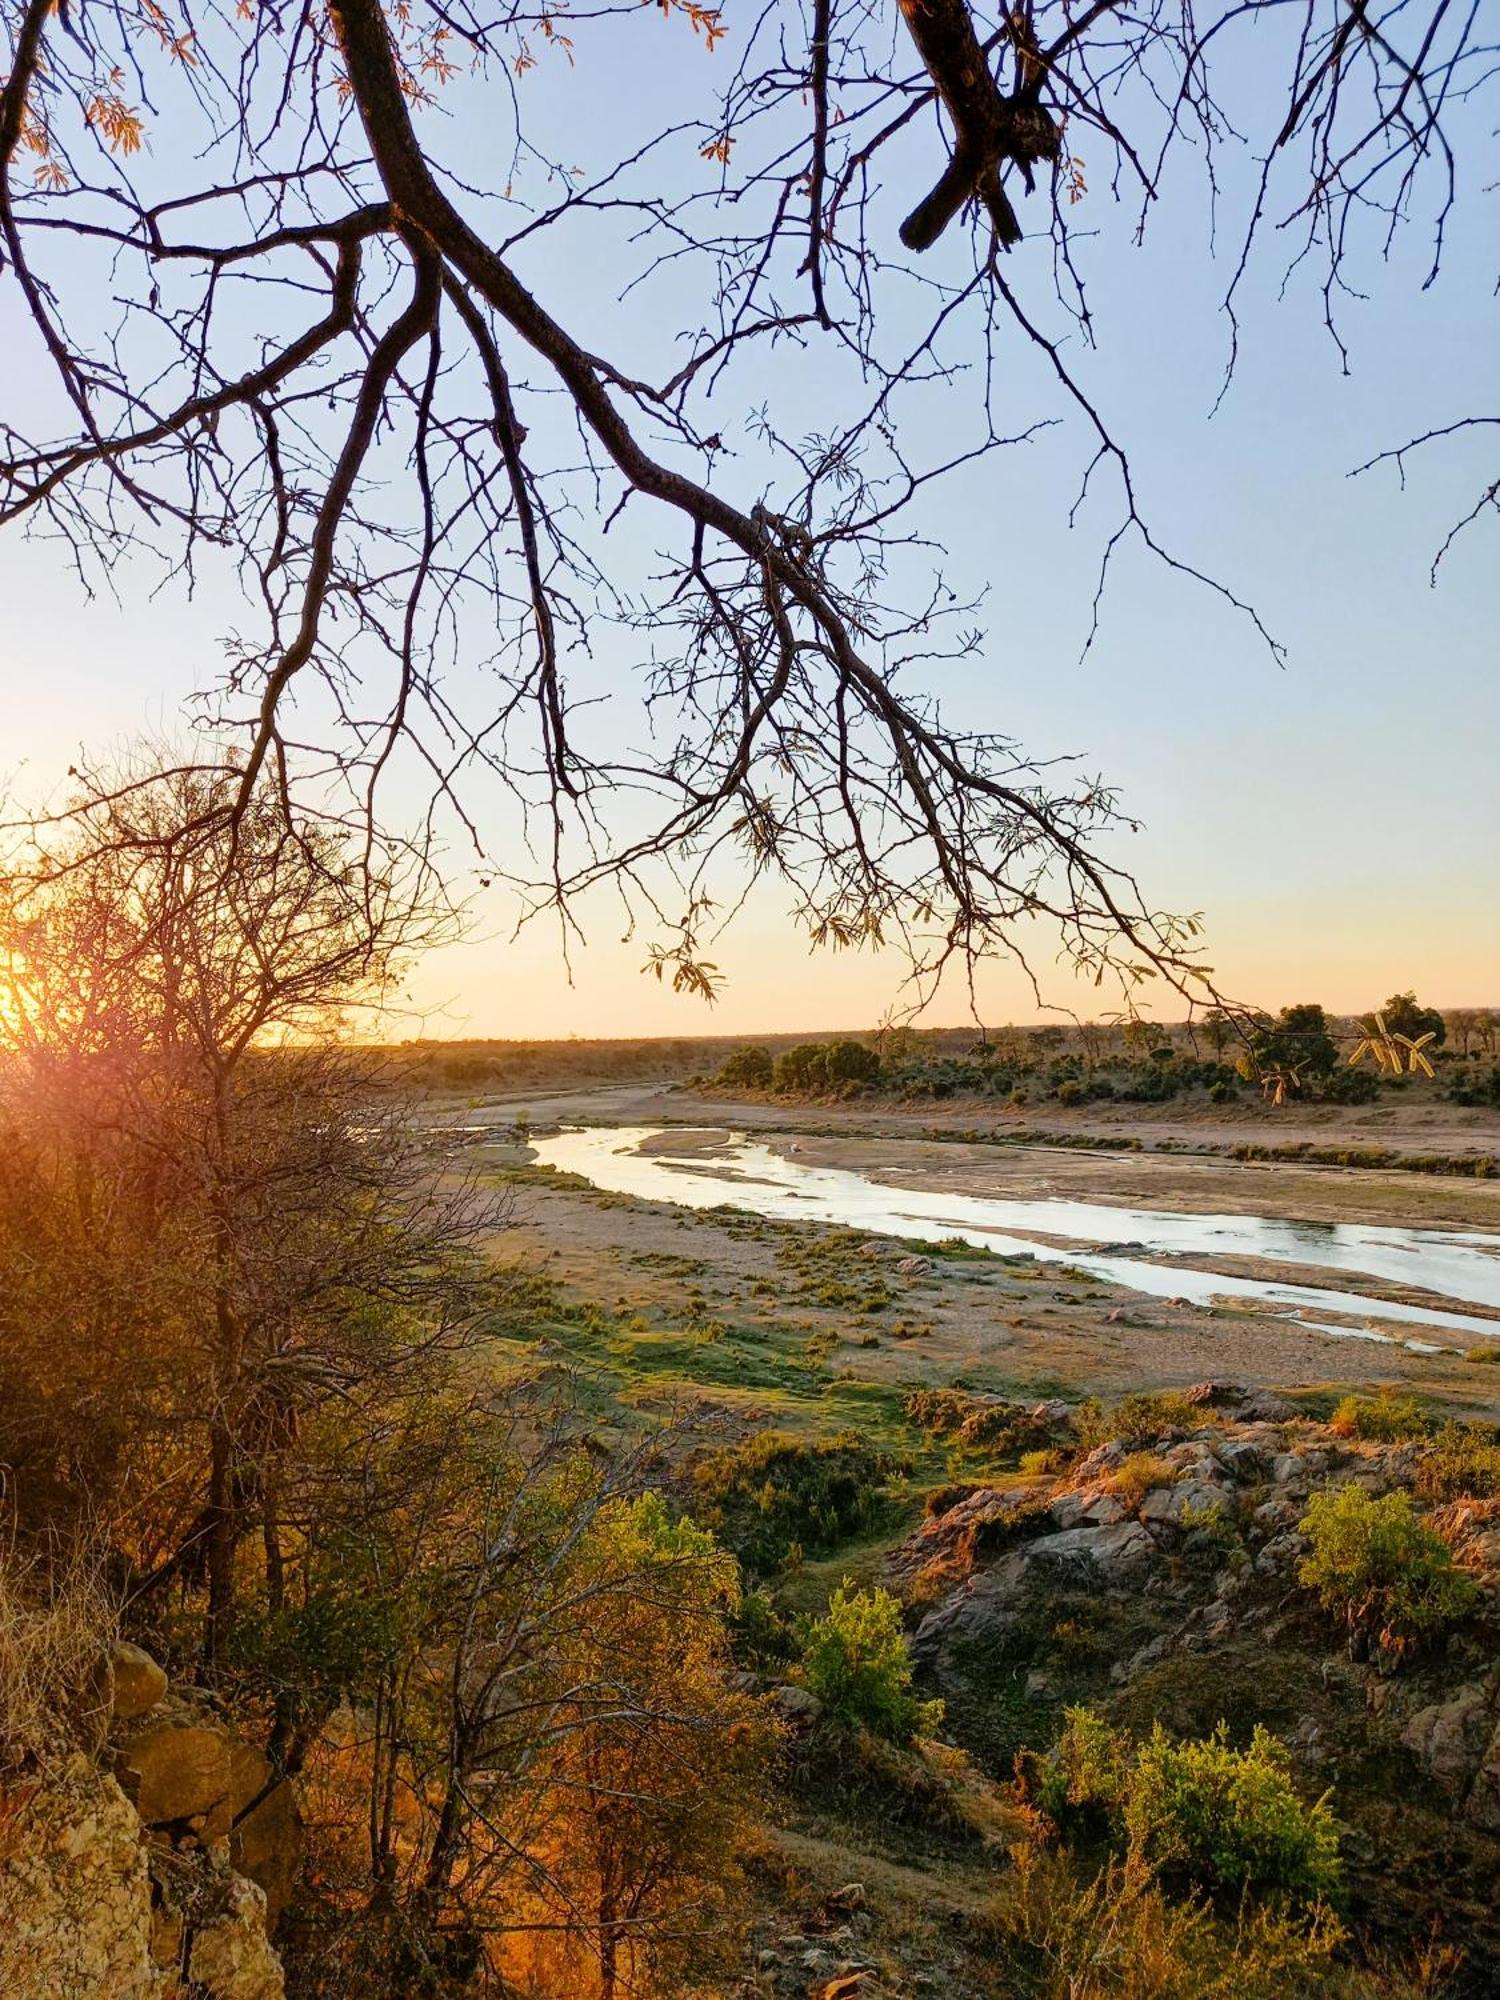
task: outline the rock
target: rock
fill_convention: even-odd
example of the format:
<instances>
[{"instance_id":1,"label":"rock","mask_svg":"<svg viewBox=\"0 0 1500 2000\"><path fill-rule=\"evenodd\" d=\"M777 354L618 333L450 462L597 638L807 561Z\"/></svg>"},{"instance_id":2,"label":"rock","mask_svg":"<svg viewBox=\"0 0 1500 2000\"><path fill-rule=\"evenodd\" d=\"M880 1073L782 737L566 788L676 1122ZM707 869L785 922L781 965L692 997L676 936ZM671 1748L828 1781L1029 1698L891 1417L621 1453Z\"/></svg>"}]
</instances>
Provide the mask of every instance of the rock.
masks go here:
<instances>
[{"instance_id":1,"label":"rock","mask_svg":"<svg viewBox=\"0 0 1500 2000\"><path fill-rule=\"evenodd\" d=\"M1265 1458L1256 1443L1245 1439L1235 1438L1224 1441L1219 1450L1219 1461L1231 1479L1240 1484L1257 1483L1265 1478L1267 1469Z\"/></svg>"},{"instance_id":2,"label":"rock","mask_svg":"<svg viewBox=\"0 0 1500 2000\"><path fill-rule=\"evenodd\" d=\"M1098 1447L1079 1462L1074 1470L1076 1479L1080 1485L1098 1480L1123 1465L1129 1454L1125 1446L1117 1441L1110 1441Z\"/></svg>"},{"instance_id":3,"label":"rock","mask_svg":"<svg viewBox=\"0 0 1500 2000\"><path fill-rule=\"evenodd\" d=\"M1039 1428L1055 1431L1071 1432L1076 1429L1076 1414L1073 1405L1062 1399L1049 1399L1033 1405L1027 1413L1030 1421Z\"/></svg>"},{"instance_id":4,"label":"rock","mask_svg":"<svg viewBox=\"0 0 1500 2000\"><path fill-rule=\"evenodd\" d=\"M1215 1379L1194 1384L1184 1392L1185 1400L1197 1406L1225 1411L1241 1421L1280 1423L1293 1421L1301 1414L1293 1404L1272 1392L1233 1380Z\"/></svg>"},{"instance_id":5,"label":"rock","mask_svg":"<svg viewBox=\"0 0 1500 2000\"><path fill-rule=\"evenodd\" d=\"M116 1722L133 1721L157 1706L167 1693L167 1674L149 1653L130 1642L117 1640L111 1650L109 1664L112 1715Z\"/></svg>"},{"instance_id":6,"label":"rock","mask_svg":"<svg viewBox=\"0 0 1500 2000\"><path fill-rule=\"evenodd\" d=\"M908 1277L925 1275L932 1269L931 1260L925 1257L914 1255L903 1258L897 1261L894 1267L897 1274Z\"/></svg>"},{"instance_id":7,"label":"rock","mask_svg":"<svg viewBox=\"0 0 1500 2000\"><path fill-rule=\"evenodd\" d=\"M769 1690L768 1701L775 1714L792 1729L810 1728L820 1717L823 1711L823 1703L807 1689L793 1684L784 1684Z\"/></svg>"},{"instance_id":8,"label":"rock","mask_svg":"<svg viewBox=\"0 0 1500 2000\"><path fill-rule=\"evenodd\" d=\"M1255 1558L1254 1567L1259 1575L1274 1577L1293 1568L1306 1553L1310 1545L1306 1537L1292 1530L1288 1530L1274 1536L1267 1541Z\"/></svg>"},{"instance_id":9,"label":"rock","mask_svg":"<svg viewBox=\"0 0 1500 2000\"><path fill-rule=\"evenodd\" d=\"M262 1890L239 1875L230 1875L223 1912L197 1929L189 1949L188 1976L205 1995L205 2000L284 2000L284 1981L281 1965L269 1942L266 1926L266 1905Z\"/></svg>"},{"instance_id":10,"label":"rock","mask_svg":"<svg viewBox=\"0 0 1500 2000\"><path fill-rule=\"evenodd\" d=\"M1284 1452L1276 1455L1272 1460L1271 1471L1272 1480L1279 1485L1306 1484L1309 1473L1308 1465L1301 1454Z\"/></svg>"},{"instance_id":11,"label":"rock","mask_svg":"<svg viewBox=\"0 0 1500 2000\"><path fill-rule=\"evenodd\" d=\"M303 1823L294 1788L288 1781L275 1784L244 1816L237 1819L230 1835L229 1857L234 1868L261 1889L266 1899L268 1926L274 1927L291 1896L301 1864L303 1845Z\"/></svg>"},{"instance_id":12,"label":"rock","mask_svg":"<svg viewBox=\"0 0 1500 2000\"><path fill-rule=\"evenodd\" d=\"M1108 1526L1082 1526L1038 1538L1020 1551L1026 1570L1042 1572L1051 1582L1086 1587L1123 1588L1155 1560L1155 1547L1149 1534L1134 1520Z\"/></svg>"},{"instance_id":13,"label":"rock","mask_svg":"<svg viewBox=\"0 0 1500 2000\"><path fill-rule=\"evenodd\" d=\"M1157 1487L1147 1494L1139 1510L1139 1521L1148 1526L1180 1526L1189 1510L1200 1517L1216 1514L1227 1515L1228 1511L1223 1494L1214 1484L1190 1476L1168 1487Z\"/></svg>"},{"instance_id":14,"label":"rock","mask_svg":"<svg viewBox=\"0 0 1500 2000\"><path fill-rule=\"evenodd\" d=\"M1492 1744L1495 1729L1492 1700L1489 1691L1479 1682L1464 1687L1446 1701L1421 1708L1410 1718L1400 1737L1403 1745L1450 1801L1459 1803L1469 1791Z\"/></svg>"},{"instance_id":15,"label":"rock","mask_svg":"<svg viewBox=\"0 0 1500 2000\"><path fill-rule=\"evenodd\" d=\"M227 1833L229 1804L233 1782L230 1737L222 1725L199 1719L167 1719L134 1732L118 1746L119 1781L146 1825L160 1825L197 1818L223 1818L222 1832Z\"/></svg>"},{"instance_id":16,"label":"rock","mask_svg":"<svg viewBox=\"0 0 1500 2000\"><path fill-rule=\"evenodd\" d=\"M58 2000L58 1996L95 1996L100 2000L145 2000L159 1990L150 1952L151 1891L139 1820L118 1783L83 1756L74 1756L55 1774L26 1791L11 1790L12 1811L0 1874L0 1990L8 2000Z\"/></svg>"}]
</instances>

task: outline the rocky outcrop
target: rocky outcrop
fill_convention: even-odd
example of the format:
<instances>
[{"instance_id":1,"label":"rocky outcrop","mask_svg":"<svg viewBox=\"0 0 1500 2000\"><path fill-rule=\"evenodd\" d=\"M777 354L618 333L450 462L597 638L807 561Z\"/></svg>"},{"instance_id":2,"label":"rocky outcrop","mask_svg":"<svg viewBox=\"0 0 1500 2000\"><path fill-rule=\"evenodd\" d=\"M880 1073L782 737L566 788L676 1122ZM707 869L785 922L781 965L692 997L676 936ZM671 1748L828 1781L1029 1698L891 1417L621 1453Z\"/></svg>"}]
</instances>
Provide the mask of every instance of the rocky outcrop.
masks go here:
<instances>
[{"instance_id":1,"label":"rocky outcrop","mask_svg":"<svg viewBox=\"0 0 1500 2000\"><path fill-rule=\"evenodd\" d=\"M114 1778L80 1753L54 1773L13 1785L7 1791L4 1846L0 1851L0 1990L11 2000L52 2000L59 1995L92 2000L142 2000L167 1993L151 1955L152 1891L140 1821Z\"/></svg>"},{"instance_id":2,"label":"rocky outcrop","mask_svg":"<svg viewBox=\"0 0 1500 2000\"><path fill-rule=\"evenodd\" d=\"M60 1766L0 1787L0 1992L9 2000L215 2000L281 2000L284 1976L268 1934L294 1883L300 1857L301 1823L290 1784L275 1781L268 1761L196 1697L172 1693L161 1667L142 1649L121 1643L95 1683L90 1706L116 1718L112 1736L93 1757L79 1753Z\"/></svg>"},{"instance_id":3,"label":"rocky outcrop","mask_svg":"<svg viewBox=\"0 0 1500 2000\"><path fill-rule=\"evenodd\" d=\"M1480 1681L1468 1683L1441 1701L1420 1708L1409 1718L1400 1740L1440 1792L1469 1823L1489 1833L1500 1833L1500 1673L1500 1669Z\"/></svg>"}]
</instances>

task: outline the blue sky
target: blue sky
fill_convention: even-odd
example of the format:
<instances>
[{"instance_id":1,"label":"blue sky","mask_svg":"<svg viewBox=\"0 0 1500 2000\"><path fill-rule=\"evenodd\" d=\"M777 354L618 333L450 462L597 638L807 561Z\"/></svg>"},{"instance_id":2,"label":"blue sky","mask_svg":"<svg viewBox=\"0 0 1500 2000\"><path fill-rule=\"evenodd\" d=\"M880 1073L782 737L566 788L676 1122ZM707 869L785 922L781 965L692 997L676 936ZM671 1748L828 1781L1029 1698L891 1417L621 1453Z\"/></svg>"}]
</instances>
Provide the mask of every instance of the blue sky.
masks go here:
<instances>
[{"instance_id":1,"label":"blue sky","mask_svg":"<svg viewBox=\"0 0 1500 2000\"><path fill-rule=\"evenodd\" d=\"M1341 1010L1368 1006L1406 984L1443 1005L1500 1003L1500 785L1500 675L1495 674L1495 528L1480 522L1454 548L1433 591L1427 570L1447 530L1495 474L1486 433L1473 433L1412 462L1404 494L1391 470L1347 476L1377 450L1491 404L1496 367L1493 195L1459 208L1440 279L1421 289L1428 240L1415 234L1358 272L1370 295L1342 308L1352 374L1343 376L1309 270L1278 299L1286 244L1267 237L1241 297L1241 361L1216 415L1229 331L1219 309L1249 182L1245 155L1224 162L1218 261L1208 259L1203 191L1185 171L1153 217L1143 248L1100 184L1082 212L1101 232L1086 248L1100 344L1078 369L1131 455L1142 503L1162 541L1254 603L1288 653L1278 667L1242 618L1135 549L1119 558L1097 642L1083 655L1100 540L1112 517L1102 505L1066 529L1086 445L1070 426L968 469L928 496L922 521L963 590L987 592L985 652L942 675L949 715L1010 732L1039 754L1075 751L1117 786L1147 830L1119 850L1160 905L1204 912L1221 983L1261 1004L1316 997ZM811 957L771 892L712 950L728 980L713 1017L637 975L646 952L605 905L583 915L590 942L566 979L553 932L510 941L511 909L494 897L476 904L474 937L422 966L412 985L415 1015L431 1033L594 1034L856 1025L875 1020L900 993L895 959ZM113 578L121 601L86 603L55 551L0 536L0 580L11 669L0 770L33 794L53 783L78 749L184 726L189 697L216 673L223 634L250 618L229 573L210 573L196 601L122 565ZM578 37L578 69L544 68L527 108L592 166L712 72L682 29L666 62L653 11ZM769 393L813 424L834 388L813 350L730 378L725 436ZM619 246L593 238L552 248L525 271L552 309L579 327ZM657 335L684 303L671 274L610 314L607 345L630 358L662 353ZM910 412L937 454L963 440L969 409L962 390L933 389ZM433 121L436 150L467 175L485 165L461 93ZM1014 368L1014 427L1059 409L1031 354L1016 340L1001 358ZM980 991L987 1019L1027 1018L1033 1005L1016 975L997 970ZM1028 240L1006 268L1029 302L1045 299L1048 249ZM630 663L614 654L576 672L605 686ZM5 330L22 362L5 394L28 393L35 358ZM1085 1006L1060 973L1044 980L1050 999ZM653 540L645 523L625 560L644 566ZM930 1018L958 1018L964 1002L955 990Z\"/></svg>"}]
</instances>

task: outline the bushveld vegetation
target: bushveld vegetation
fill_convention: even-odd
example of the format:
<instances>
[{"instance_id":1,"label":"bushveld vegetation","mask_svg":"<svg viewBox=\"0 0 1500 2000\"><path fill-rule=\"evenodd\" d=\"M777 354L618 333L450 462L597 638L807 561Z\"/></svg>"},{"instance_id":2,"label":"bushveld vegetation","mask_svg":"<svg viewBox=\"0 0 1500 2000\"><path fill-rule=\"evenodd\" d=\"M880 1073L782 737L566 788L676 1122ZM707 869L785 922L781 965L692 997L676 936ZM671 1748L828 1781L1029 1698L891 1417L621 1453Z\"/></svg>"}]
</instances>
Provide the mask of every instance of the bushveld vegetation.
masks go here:
<instances>
[{"instance_id":1,"label":"bushveld vegetation","mask_svg":"<svg viewBox=\"0 0 1500 2000\"><path fill-rule=\"evenodd\" d=\"M970 1097L996 1098L1010 1105L1162 1104L1175 1101L1278 1106L1294 1101L1355 1105L1376 1102L1384 1089L1428 1088L1466 1105L1500 1104L1500 1073L1493 1065L1500 1025L1497 1010L1456 1009L1446 1016L1405 992L1369 1016L1341 1021L1313 1002L1285 1007L1276 1015L1211 1011L1186 1023L1157 1024L1138 1018L1065 1027L1009 1028L982 1037L899 1029L777 1048L767 1044L739 1045L702 1086L807 1102L882 1097L914 1102Z\"/></svg>"}]
</instances>

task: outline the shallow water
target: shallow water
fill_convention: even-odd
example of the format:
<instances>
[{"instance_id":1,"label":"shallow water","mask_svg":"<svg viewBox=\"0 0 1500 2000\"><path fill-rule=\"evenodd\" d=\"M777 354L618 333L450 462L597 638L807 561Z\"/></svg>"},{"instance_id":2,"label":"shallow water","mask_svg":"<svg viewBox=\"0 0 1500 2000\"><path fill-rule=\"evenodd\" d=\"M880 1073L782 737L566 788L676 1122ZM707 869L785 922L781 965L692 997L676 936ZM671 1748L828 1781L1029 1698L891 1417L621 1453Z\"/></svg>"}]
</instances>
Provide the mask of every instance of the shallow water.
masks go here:
<instances>
[{"instance_id":1,"label":"shallow water","mask_svg":"<svg viewBox=\"0 0 1500 2000\"><path fill-rule=\"evenodd\" d=\"M1342 1282L1343 1273L1421 1287L1441 1298L1500 1308L1500 1234L1353 1223L1324 1225L1242 1215L1186 1214L1065 1199L1015 1199L891 1186L849 1169L807 1164L730 1133L721 1151L672 1150L673 1132L644 1128L581 1128L531 1142L541 1164L580 1174L602 1188L701 1210L728 1204L774 1218L844 1224L894 1236L933 1239L951 1237L1004 1254L1030 1252L1039 1262L1059 1263L1136 1291L1208 1304L1217 1299L1262 1303L1298 1319L1316 1331L1347 1336L1360 1330L1303 1317L1331 1313L1441 1329L1475 1338L1500 1339L1500 1323L1437 1304L1398 1304L1363 1294ZM1153 1262L1153 1258L1182 1253L1274 1260L1327 1271L1328 1286L1283 1283ZM1041 1230L1089 1247L1063 1249L1008 1232ZM1128 1243L1136 1254L1116 1255Z\"/></svg>"}]
</instances>

